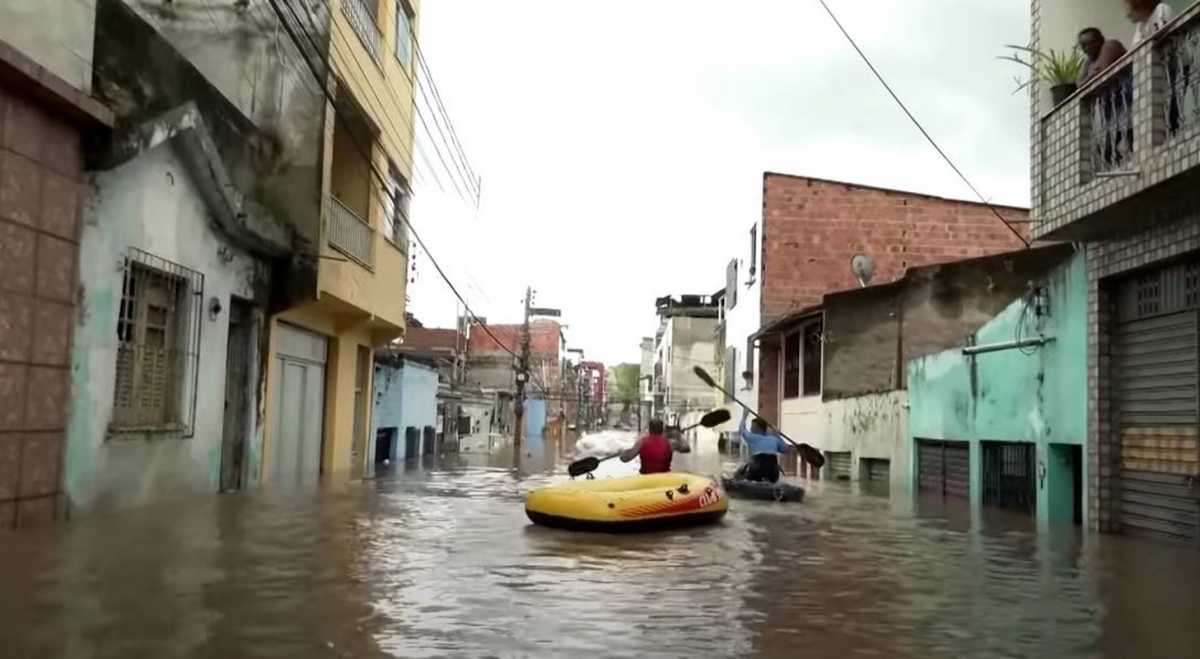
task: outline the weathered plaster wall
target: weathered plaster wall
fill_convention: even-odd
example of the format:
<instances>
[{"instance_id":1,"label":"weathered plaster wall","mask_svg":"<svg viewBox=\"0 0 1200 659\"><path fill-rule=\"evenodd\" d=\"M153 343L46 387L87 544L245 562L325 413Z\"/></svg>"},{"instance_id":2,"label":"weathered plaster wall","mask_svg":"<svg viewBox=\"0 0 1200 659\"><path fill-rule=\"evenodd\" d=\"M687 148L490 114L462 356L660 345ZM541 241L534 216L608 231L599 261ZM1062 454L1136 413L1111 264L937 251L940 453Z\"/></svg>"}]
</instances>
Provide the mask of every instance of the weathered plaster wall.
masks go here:
<instances>
[{"instance_id":1,"label":"weathered plaster wall","mask_svg":"<svg viewBox=\"0 0 1200 659\"><path fill-rule=\"evenodd\" d=\"M1034 351L1007 350L970 357L962 354L961 348L954 348L912 360L907 365L910 410L908 437L970 441L1036 442L1038 462L1051 467L1049 444L1086 444L1086 321L1087 279L1083 253L1079 253L1041 280L1048 290L1050 311L1043 332L1056 340ZM1018 298L974 334L974 342L979 345L1013 340L1027 300ZM1039 518L1051 517L1049 488L1061 485L1040 483L1038 497ZM972 446L972 494L980 491L979 447ZM1033 323L1027 321L1024 336L1032 334ZM1052 470L1047 480L1054 481L1056 474Z\"/></svg>"},{"instance_id":2,"label":"weathered plaster wall","mask_svg":"<svg viewBox=\"0 0 1200 659\"><path fill-rule=\"evenodd\" d=\"M206 206L171 143L166 143L113 170L93 175L94 198L85 213L81 244L79 277L82 303L75 330L72 366L72 400L64 478L66 491L75 510L143 503L168 494L217 491L219 483L230 296L254 299L256 281L262 274L255 260L231 247L228 262L219 251L226 241L211 227ZM183 399L196 398L194 437L110 434L117 350L117 323L123 280L122 261L131 245L204 274L204 294L200 306L199 371L194 380L189 370ZM248 470L260 463L261 437L257 414L250 414L248 422L255 424L248 437ZM213 319L207 313L208 302L215 296L226 310ZM252 347L257 365L257 342Z\"/></svg>"},{"instance_id":3,"label":"weathered plaster wall","mask_svg":"<svg viewBox=\"0 0 1200 659\"><path fill-rule=\"evenodd\" d=\"M438 388L437 370L420 363L406 360L401 368L383 363L375 363L374 402L374 411L372 423L369 461L374 462L374 439L379 428L397 428L396 441L393 447L392 460L401 460L419 456L422 449L419 443L417 454L410 456L406 454L405 433L407 427L416 427L423 433L425 426L435 426L437 421L436 396Z\"/></svg>"},{"instance_id":4,"label":"weathered plaster wall","mask_svg":"<svg viewBox=\"0 0 1200 659\"><path fill-rule=\"evenodd\" d=\"M0 3L0 39L12 45L38 64L85 93L91 92L93 49L96 11L95 0L6 0Z\"/></svg>"},{"instance_id":5,"label":"weathered plaster wall","mask_svg":"<svg viewBox=\"0 0 1200 659\"><path fill-rule=\"evenodd\" d=\"M822 395L827 400L856 396L865 393L892 391L901 386L899 345L901 328L899 303L903 289L901 284L862 289L851 294L826 296L823 332L823 372Z\"/></svg>"},{"instance_id":6,"label":"weathered plaster wall","mask_svg":"<svg viewBox=\"0 0 1200 659\"><path fill-rule=\"evenodd\" d=\"M147 0L96 0L95 93L116 113L120 127L138 124L163 115L186 102L194 102L203 116L249 223L276 227L291 237L290 254L277 260L272 305L277 309L316 298L318 243L320 239L325 111L325 100L266 0L253 0L242 10L233 3L164 3ZM328 18L316 21L316 43L327 30ZM325 56L309 55L319 65ZM97 154L120 150L97 150ZM115 132L118 142L124 132Z\"/></svg>"},{"instance_id":7,"label":"weathered plaster wall","mask_svg":"<svg viewBox=\"0 0 1200 659\"><path fill-rule=\"evenodd\" d=\"M851 452L851 480L857 481L861 478L860 460L864 458L887 459L890 463L891 484L893 493L907 486L910 457L907 416L907 391L892 391L828 401L823 405L825 434L822 448L829 452Z\"/></svg>"},{"instance_id":8,"label":"weathered plaster wall","mask_svg":"<svg viewBox=\"0 0 1200 659\"><path fill-rule=\"evenodd\" d=\"M670 369L664 369L665 380L669 393L668 407L676 411L682 411L685 406L708 408L718 406L723 402L723 398L719 398L714 389L704 384L693 372L694 366L700 366L716 378L719 373L716 360L718 319L714 318L675 317L668 320L664 341L670 352Z\"/></svg>"}]
</instances>

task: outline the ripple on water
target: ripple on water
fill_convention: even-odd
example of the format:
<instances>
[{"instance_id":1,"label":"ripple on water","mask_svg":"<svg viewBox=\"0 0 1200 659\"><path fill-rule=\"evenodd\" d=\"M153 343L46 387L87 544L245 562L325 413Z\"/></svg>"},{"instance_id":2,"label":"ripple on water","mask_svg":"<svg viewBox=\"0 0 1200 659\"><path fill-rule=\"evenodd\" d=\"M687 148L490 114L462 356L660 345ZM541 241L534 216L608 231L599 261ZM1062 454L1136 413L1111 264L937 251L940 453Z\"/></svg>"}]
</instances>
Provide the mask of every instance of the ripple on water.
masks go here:
<instances>
[{"instance_id":1,"label":"ripple on water","mask_svg":"<svg viewBox=\"0 0 1200 659\"><path fill-rule=\"evenodd\" d=\"M5 536L0 544L1 646L5 656L186 656L359 657L529 656L1004 657L1181 656L1178 649L1200 647L1200 555L1193 551L1068 532L1038 534L1017 516L989 514L977 522L944 502L901 502L855 493L848 484L814 482L803 505L734 501L724 522L714 527L631 536L576 534L531 526L522 511L525 492L565 479L560 461L540 456L531 463L461 455L438 463L405 467L363 483L325 492L253 493L75 523L59 529ZM706 474L721 470L720 459L688 455L685 465ZM601 474L626 473L630 467L609 461Z\"/></svg>"}]
</instances>

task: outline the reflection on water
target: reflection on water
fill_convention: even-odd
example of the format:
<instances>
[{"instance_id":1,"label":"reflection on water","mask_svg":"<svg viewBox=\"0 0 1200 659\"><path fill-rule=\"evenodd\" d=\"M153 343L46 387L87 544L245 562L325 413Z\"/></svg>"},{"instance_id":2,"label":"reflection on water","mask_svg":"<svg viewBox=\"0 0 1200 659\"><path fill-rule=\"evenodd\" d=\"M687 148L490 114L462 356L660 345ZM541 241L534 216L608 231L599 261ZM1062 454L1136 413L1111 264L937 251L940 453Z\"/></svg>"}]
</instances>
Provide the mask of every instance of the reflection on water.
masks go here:
<instances>
[{"instance_id":1,"label":"reflection on water","mask_svg":"<svg viewBox=\"0 0 1200 659\"><path fill-rule=\"evenodd\" d=\"M466 455L400 466L367 482L302 492L264 492L211 498L34 532L0 536L0 657L247 657L642 656L1120 657L1189 656L1200 643L1200 552L1109 537L1081 537L1073 528L1039 535L1021 515L990 514L975 523L965 508L931 499L912 503L845 483L816 482L803 505L734 501L724 523L713 527L636 536L575 534L528 525L521 503L525 491L561 479L569 451L550 447L517 454ZM722 467L719 456L679 456L681 468L715 474ZM613 460L602 465L601 474L627 473L632 467Z\"/></svg>"}]
</instances>

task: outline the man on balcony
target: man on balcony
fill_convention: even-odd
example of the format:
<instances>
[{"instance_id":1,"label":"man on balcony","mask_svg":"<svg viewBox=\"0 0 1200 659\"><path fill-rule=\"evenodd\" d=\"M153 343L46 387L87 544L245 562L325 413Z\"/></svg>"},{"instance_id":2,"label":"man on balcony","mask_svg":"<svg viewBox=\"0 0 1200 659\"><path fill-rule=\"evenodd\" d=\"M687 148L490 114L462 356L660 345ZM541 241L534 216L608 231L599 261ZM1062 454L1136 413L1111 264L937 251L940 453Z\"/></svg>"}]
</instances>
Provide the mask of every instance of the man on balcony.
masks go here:
<instances>
[{"instance_id":1,"label":"man on balcony","mask_svg":"<svg viewBox=\"0 0 1200 659\"><path fill-rule=\"evenodd\" d=\"M1127 8L1127 16L1135 25L1135 29L1132 42L1134 47L1160 30L1174 18L1174 11L1167 3L1156 0L1125 0Z\"/></svg>"},{"instance_id":2,"label":"man on balcony","mask_svg":"<svg viewBox=\"0 0 1200 659\"><path fill-rule=\"evenodd\" d=\"M1078 38L1079 45L1085 56L1087 61L1080 74L1078 84L1082 85L1092 78L1101 73L1127 53L1120 41L1113 39L1107 39L1099 29L1094 27L1088 27L1081 31Z\"/></svg>"}]
</instances>

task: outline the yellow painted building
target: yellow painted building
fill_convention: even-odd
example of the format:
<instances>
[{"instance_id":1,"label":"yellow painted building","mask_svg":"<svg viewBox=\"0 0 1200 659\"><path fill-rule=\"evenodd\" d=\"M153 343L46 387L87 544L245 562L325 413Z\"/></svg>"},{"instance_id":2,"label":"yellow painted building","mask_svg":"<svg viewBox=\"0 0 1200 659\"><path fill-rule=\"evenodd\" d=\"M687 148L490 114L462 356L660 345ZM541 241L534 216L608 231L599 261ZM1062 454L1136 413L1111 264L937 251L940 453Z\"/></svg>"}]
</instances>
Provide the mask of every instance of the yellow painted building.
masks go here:
<instances>
[{"instance_id":1,"label":"yellow painted building","mask_svg":"<svg viewBox=\"0 0 1200 659\"><path fill-rule=\"evenodd\" d=\"M322 227L315 299L272 317L266 390L267 420L262 460L264 481L281 483L304 482L323 476L361 476L366 458L372 399L373 350L402 336L405 330L405 297L407 274L407 231L398 213L407 213L413 153L416 3L403 0L335 0L331 5L329 47L335 104L327 104L325 122Z\"/></svg>"}]
</instances>

